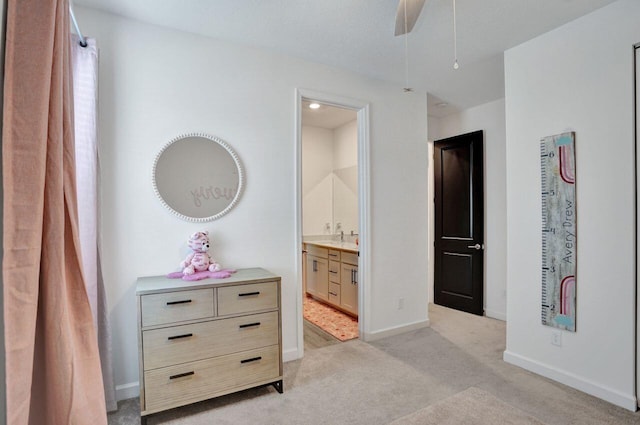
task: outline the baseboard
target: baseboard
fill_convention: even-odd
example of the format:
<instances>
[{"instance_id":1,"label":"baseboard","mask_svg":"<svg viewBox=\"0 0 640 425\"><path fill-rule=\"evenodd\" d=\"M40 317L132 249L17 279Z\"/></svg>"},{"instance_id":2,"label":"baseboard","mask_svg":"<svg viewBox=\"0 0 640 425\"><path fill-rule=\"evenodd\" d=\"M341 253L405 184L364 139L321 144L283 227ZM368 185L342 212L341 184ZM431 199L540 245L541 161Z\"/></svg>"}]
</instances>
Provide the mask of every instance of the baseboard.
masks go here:
<instances>
[{"instance_id":1,"label":"baseboard","mask_svg":"<svg viewBox=\"0 0 640 425\"><path fill-rule=\"evenodd\" d=\"M430 326L429 320L420 321L412 323L395 327L388 328L373 332L368 333L364 332L364 341L369 342L375 341L384 338L400 334L419 329Z\"/></svg>"},{"instance_id":2,"label":"baseboard","mask_svg":"<svg viewBox=\"0 0 640 425\"><path fill-rule=\"evenodd\" d=\"M505 313L487 309L486 311L485 309L485 316L491 318L503 321L507 320L506 314Z\"/></svg>"},{"instance_id":3,"label":"baseboard","mask_svg":"<svg viewBox=\"0 0 640 425\"><path fill-rule=\"evenodd\" d=\"M297 348L292 348L287 350L283 350L283 362L288 362L297 360L300 358L299 353Z\"/></svg>"},{"instance_id":4,"label":"baseboard","mask_svg":"<svg viewBox=\"0 0 640 425\"><path fill-rule=\"evenodd\" d=\"M119 401L137 397L139 397L140 393L139 382L135 381L137 382L133 382L116 386L115 389L116 400Z\"/></svg>"},{"instance_id":5,"label":"baseboard","mask_svg":"<svg viewBox=\"0 0 640 425\"><path fill-rule=\"evenodd\" d=\"M634 412L637 410L637 402L635 396L623 393L600 385L568 372L564 371L505 350L503 354L503 360L508 363L515 365L532 372L574 388L583 392Z\"/></svg>"}]
</instances>

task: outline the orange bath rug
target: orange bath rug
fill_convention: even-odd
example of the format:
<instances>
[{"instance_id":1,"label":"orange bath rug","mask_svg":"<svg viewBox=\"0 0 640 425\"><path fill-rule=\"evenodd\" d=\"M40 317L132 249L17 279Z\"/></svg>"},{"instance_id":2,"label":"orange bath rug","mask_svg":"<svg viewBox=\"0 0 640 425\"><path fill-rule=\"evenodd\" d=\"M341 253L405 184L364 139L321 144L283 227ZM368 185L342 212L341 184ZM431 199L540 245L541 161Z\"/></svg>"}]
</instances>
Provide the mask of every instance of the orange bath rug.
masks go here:
<instances>
[{"instance_id":1,"label":"orange bath rug","mask_svg":"<svg viewBox=\"0 0 640 425\"><path fill-rule=\"evenodd\" d=\"M358 337L358 323L357 319L339 311L327 305L317 301L310 297L304 296L304 319L316 325L341 341L353 339Z\"/></svg>"}]
</instances>

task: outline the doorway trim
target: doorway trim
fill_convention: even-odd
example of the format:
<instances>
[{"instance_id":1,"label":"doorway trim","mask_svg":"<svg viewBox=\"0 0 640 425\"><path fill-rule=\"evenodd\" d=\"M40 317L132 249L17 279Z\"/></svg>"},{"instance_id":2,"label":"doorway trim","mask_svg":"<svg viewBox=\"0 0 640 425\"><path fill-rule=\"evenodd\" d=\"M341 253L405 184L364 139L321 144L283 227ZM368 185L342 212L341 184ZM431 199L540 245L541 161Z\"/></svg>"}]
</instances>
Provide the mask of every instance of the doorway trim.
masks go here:
<instances>
[{"instance_id":1,"label":"doorway trim","mask_svg":"<svg viewBox=\"0 0 640 425\"><path fill-rule=\"evenodd\" d=\"M295 93L295 159L296 163L295 190L295 257L297 314L297 348L298 358L302 358L304 354L303 308L302 273L302 126L302 118L301 111L303 99L311 99L327 105L353 110L357 112L358 185L359 251L358 282L362 282L358 287L358 327L361 340L367 335L370 316L368 296L371 292L370 266L369 262L370 254L370 164L369 147L370 143L369 126L369 111L370 107L368 102L313 90L296 88Z\"/></svg>"}]
</instances>

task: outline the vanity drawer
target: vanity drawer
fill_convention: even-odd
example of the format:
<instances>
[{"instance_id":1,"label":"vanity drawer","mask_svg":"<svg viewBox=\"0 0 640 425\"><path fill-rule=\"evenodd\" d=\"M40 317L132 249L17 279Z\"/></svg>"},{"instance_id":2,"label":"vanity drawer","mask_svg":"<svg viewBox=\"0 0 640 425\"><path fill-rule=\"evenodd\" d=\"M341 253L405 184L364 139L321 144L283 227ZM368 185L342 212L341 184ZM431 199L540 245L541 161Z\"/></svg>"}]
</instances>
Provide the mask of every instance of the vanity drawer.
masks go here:
<instances>
[{"instance_id":1,"label":"vanity drawer","mask_svg":"<svg viewBox=\"0 0 640 425\"><path fill-rule=\"evenodd\" d=\"M329 280L333 282L338 283L340 282L340 263L341 262L329 260L329 265L328 272Z\"/></svg>"},{"instance_id":2,"label":"vanity drawer","mask_svg":"<svg viewBox=\"0 0 640 425\"><path fill-rule=\"evenodd\" d=\"M210 398L231 392L241 387L280 377L280 368L279 345L259 349L163 368L144 372L146 409L148 413L171 408Z\"/></svg>"},{"instance_id":3,"label":"vanity drawer","mask_svg":"<svg viewBox=\"0 0 640 425\"><path fill-rule=\"evenodd\" d=\"M278 296L277 281L253 284L239 285L218 288L218 315L221 316L233 314L238 314L278 308Z\"/></svg>"},{"instance_id":4,"label":"vanity drawer","mask_svg":"<svg viewBox=\"0 0 640 425\"><path fill-rule=\"evenodd\" d=\"M203 359L277 344L279 343L278 312L265 313L204 322L167 328L156 329L143 332L144 360L144 370L149 370Z\"/></svg>"},{"instance_id":5,"label":"vanity drawer","mask_svg":"<svg viewBox=\"0 0 640 425\"><path fill-rule=\"evenodd\" d=\"M143 327L211 317L214 315L214 295L213 288L146 295L141 296L141 314Z\"/></svg>"},{"instance_id":6,"label":"vanity drawer","mask_svg":"<svg viewBox=\"0 0 640 425\"><path fill-rule=\"evenodd\" d=\"M342 251L329 249L328 252L328 256L329 260L338 261L340 261L341 256L341 252Z\"/></svg>"},{"instance_id":7,"label":"vanity drawer","mask_svg":"<svg viewBox=\"0 0 640 425\"><path fill-rule=\"evenodd\" d=\"M311 255L322 258L328 258L328 254L329 250L326 248L320 247L316 245L310 244L306 244L306 248L308 255Z\"/></svg>"},{"instance_id":8,"label":"vanity drawer","mask_svg":"<svg viewBox=\"0 0 640 425\"><path fill-rule=\"evenodd\" d=\"M340 303L340 298L341 286L338 284L331 282L333 283L329 283L329 288L328 297L329 301L337 305L341 304Z\"/></svg>"},{"instance_id":9,"label":"vanity drawer","mask_svg":"<svg viewBox=\"0 0 640 425\"><path fill-rule=\"evenodd\" d=\"M358 266L358 253L346 252L342 252L342 262L345 263Z\"/></svg>"}]
</instances>

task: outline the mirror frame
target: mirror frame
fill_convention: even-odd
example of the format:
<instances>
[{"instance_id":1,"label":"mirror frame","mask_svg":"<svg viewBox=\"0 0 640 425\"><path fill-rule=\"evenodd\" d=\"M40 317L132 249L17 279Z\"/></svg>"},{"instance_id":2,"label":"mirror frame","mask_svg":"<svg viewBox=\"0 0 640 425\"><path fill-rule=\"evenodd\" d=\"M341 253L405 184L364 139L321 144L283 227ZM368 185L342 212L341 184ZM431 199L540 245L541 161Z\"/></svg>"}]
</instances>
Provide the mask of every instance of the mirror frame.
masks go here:
<instances>
[{"instance_id":1,"label":"mirror frame","mask_svg":"<svg viewBox=\"0 0 640 425\"><path fill-rule=\"evenodd\" d=\"M165 208L178 217L186 221L202 223L218 219L228 213L238 202L244 188L245 182L244 171L238 156L235 152L226 142L219 138L205 133L196 132L194 133L187 133L181 134L167 142L156 156L153 164L152 177L154 192ZM175 143L187 138L195 138L197 137L207 139L214 143L216 143L224 149L232 158L236 166L238 173L238 188L234 197L228 205L221 211L213 215L206 217L193 217L186 215L181 212L176 210L167 203L161 194L158 188L156 178L156 171L158 163L164 152Z\"/></svg>"}]
</instances>

